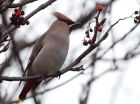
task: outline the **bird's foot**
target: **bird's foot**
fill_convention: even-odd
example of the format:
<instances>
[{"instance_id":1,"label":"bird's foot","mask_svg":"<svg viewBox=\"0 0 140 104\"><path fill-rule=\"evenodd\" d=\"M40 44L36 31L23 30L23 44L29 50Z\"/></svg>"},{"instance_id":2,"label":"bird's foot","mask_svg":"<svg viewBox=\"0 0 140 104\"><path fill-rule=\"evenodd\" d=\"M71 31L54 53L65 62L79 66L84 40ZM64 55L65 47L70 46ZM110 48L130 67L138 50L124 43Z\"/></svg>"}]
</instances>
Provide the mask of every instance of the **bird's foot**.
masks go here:
<instances>
[{"instance_id":1,"label":"bird's foot","mask_svg":"<svg viewBox=\"0 0 140 104\"><path fill-rule=\"evenodd\" d=\"M57 71L58 78L60 79L61 73L60 71Z\"/></svg>"}]
</instances>

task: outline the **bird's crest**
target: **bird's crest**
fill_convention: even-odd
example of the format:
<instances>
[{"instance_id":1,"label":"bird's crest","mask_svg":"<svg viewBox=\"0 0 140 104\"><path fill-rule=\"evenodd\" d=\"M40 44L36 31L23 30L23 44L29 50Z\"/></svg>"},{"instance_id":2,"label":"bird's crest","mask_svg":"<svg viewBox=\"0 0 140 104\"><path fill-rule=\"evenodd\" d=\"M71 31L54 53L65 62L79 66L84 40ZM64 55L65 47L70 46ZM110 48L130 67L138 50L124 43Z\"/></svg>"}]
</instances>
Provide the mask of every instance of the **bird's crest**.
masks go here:
<instances>
[{"instance_id":1,"label":"bird's crest","mask_svg":"<svg viewBox=\"0 0 140 104\"><path fill-rule=\"evenodd\" d=\"M76 23L75 22L66 16L61 13L57 12L54 12L53 14L56 18L65 22L69 25Z\"/></svg>"}]
</instances>

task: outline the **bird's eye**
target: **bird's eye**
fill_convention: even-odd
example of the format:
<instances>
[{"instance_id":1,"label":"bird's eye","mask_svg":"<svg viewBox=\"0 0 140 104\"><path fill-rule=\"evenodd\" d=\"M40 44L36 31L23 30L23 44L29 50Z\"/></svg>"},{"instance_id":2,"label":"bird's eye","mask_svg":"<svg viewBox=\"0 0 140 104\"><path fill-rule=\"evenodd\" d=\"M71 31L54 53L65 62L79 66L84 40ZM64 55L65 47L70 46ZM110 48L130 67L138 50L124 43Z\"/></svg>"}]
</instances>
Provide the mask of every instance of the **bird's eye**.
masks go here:
<instances>
[{"instance_id":1,"label":"bird's eye","mask_svg":"<svg viewBox=\"0 0 140 104\"><path fill-rule=\"evenodd\" d=\"M77 28L79 28L83 25L79 22L75 22L74 24L70 25L70 31L71 31Z\"/></svg>"}]
</instances>

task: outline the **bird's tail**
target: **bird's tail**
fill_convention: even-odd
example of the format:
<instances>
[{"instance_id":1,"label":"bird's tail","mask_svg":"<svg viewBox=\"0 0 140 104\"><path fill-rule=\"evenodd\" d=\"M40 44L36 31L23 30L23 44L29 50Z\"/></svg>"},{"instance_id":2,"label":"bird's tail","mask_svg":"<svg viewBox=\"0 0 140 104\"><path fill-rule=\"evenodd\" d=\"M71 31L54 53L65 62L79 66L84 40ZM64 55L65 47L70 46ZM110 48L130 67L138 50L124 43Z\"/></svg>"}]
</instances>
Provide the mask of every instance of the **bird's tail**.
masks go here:
<instances>
[{"instance_id":1,"label":"bird's tail","mask_svg":"<svg viewBox=\"0 0 140 104\"><path fill-rule=\"evenodd\" d=\"M40 81L34 80L30 80L26 82L24 86L22 91L21 92L19 96L19 101L24 101L28 92L32 89L34 89L39 85Z\"/></svg>"}]
</instances>

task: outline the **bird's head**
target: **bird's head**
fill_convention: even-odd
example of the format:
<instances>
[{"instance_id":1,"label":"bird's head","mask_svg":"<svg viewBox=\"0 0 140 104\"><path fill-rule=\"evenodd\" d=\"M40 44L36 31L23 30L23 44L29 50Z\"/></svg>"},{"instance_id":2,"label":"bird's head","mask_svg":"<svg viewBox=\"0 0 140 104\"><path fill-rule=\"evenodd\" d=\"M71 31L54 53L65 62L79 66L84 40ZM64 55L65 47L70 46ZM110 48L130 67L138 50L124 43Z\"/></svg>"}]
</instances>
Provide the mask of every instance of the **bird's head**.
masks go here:
<instances>
[{"instance_id":1,"label":"bird's head","mask_svg":"<svg viewBox=\"0 0 140 104\"><path fill-rule=\"evenodd\" d=\"M68 17L64 15L63 14L58 12L54 12L53 15L59 20L64 22L68 25L70 26L70 31L74 30L76 28L81 26L81 23L80 22L76 22L72 20Z\"/></svg>"}]
</instances>

